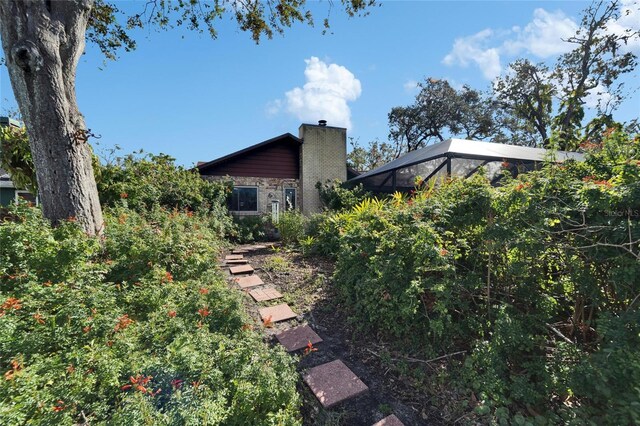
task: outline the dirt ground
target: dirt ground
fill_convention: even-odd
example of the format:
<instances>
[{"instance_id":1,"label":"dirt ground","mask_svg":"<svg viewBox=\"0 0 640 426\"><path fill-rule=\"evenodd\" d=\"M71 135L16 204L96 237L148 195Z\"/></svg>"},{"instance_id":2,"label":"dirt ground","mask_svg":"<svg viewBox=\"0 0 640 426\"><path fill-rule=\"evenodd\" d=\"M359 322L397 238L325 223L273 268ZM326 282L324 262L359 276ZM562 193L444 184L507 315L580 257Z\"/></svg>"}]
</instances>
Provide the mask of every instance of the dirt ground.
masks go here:
<instances>
[{"instance_id":1,"label":"dirt ground","mask_svg":"<svg viewBox=\"0 0 640 426\"><path fill-rule=\"evenodd\" d=\"M305 425L331 425L368 426L393 413L406 425L434 425L453 424L458 415L451 413L444 413L435 408L443 405L434 401L434 395L440 394L431 376L437 373L438 365L394 358L395 352L377 337L360 332L350 323L347 312L339 303L332 285L333 264L329 260L317 257L303 257L296 252L276 247L251 251L245 257L268 287L274 287L282 293L284 298L268 302L255 303L247 292L245 299L246 308L255 322L256 328L262 328L268 341L276 345L275 333L306 323L313 328L324 341L316 346L317 350L306 354L298 351L300 373L312 367L338 359L342 360L369 388L369 392L340 404L328 410L324 409L301 379L298 388L304 400L302 410ZM270 306L286 302L298 315L297 319L275 324L268 328L264 328L258 312L259 307Z\"/></svg>"}]
</instances>

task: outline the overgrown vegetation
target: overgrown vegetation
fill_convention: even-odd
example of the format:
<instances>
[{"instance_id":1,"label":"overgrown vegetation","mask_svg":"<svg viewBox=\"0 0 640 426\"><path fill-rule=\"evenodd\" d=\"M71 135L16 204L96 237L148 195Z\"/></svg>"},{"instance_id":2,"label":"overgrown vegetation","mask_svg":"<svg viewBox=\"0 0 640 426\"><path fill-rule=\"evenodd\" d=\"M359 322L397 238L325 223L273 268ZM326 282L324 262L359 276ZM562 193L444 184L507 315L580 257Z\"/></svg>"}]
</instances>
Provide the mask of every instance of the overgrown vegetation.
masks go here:
<instances>
[{"instance_id":1,"label":"overgrown vegetation","mask_svg":"<svg viewBox=\"0 0 640 426\"><path fill-rule=\"evenodd\" d=\"M372 195L365 190L361 184L357 185L353 188L350 189L344 188L341 182L337 180L329 181L329 180L324 183L318 182L316 184L316 188L319 192L320 199L324 209L332 211L338 211L352 208L364 199Z\"/></svg>"},{"instance_id":2,"label":"overgrown vegetation","mask_svg":"<svg viewBox=\"0 0 640 426\"><path fill-rule=\"evenodd\" d=\"M635 424L640 422L640 269L640 138L611 128L603 136L602 143L585 142L582 146L588 157L584 163L549 164L541 170L511 179L506 173L503 187L492 187L481 174L467 180L451 179L436 187L423 187L409 196L397 194L389 200L367 199L351 209L329 215L316 224L312 241L316 249L336 258L335 282L357 325L387 336L412 356L436 357L445 354L464 354L461 362L451 359L448 379L473 392L477 415L487 416L494 421L524 423L527 417L541 423Z\"/></svg>"},{"instance_id":3,"label":"overgrown vegetation","mask_svg":"<svg viewBox=\"0 0 640 426\"><path fill-rule=\"evenodd\" d=\"M37 209L25 205L11 206L0 228L0 364L5 378L0 381L0 424L226 424L299 424L299 397L296 390L297 375L291 358L281 349L268 347L247 323L239 296L228 288L215 263L231 221L224 208L225 187L202 181L197 175L173 166L172 160L162 155L139 159L127 158L119 166L105 167L101 179L106 224L104 237L88 237L71 218L53 229Z\"/></svg>"}]
</instances>

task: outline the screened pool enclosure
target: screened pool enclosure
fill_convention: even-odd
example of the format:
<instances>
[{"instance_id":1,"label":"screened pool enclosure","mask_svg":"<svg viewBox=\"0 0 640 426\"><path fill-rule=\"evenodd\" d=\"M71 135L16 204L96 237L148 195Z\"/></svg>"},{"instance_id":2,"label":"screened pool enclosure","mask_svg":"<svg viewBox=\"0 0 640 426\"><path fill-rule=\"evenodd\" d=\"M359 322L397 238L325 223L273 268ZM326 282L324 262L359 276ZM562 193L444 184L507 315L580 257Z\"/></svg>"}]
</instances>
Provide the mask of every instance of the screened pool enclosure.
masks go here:
<instances>
[{"instance_id":1,"label":"screened pool enclosure","mask_svg":"<svg viewBox=\"0 0 640 426\"><path fill-rule=\"evenodd\" d=\"M348 181L348 186L354 186L361 183L365 189L374 192L383 192L408 191L414 188L415 180L418 176L426 180L443 178L449 176L468 177L476 173L482 168L489 179L495 184L503 175L503 170L508 169L514 176L520 173L533 170L547 160L562 162L568 159L583 160L583 154L573 152L557 151L553 153L544 149L458 139L450 139L406 154L380 167L362 174Z\"/></svg>"}]
</instances>

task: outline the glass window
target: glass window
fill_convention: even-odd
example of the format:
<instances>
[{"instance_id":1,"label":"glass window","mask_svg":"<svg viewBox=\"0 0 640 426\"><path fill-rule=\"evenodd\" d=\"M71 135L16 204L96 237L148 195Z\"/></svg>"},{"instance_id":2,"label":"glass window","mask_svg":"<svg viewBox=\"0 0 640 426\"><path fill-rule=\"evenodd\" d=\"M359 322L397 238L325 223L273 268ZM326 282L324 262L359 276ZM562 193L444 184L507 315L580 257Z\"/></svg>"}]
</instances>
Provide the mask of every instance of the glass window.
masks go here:
<instances>
[{"instance_id":1,"label":"glass window","mask_svg":"<svg viewBox=\"0 0 640 426\"><path fill-rule=\"evenodd\" d=\"M258 188L254 187L235 187L233 189L230 201L229 210L234 211L257 211L258 207L257 198Z\"/></svg>"},{"instance_id":2,"label":"glass window","mask_svg":"<svg viewBox=\"0 0 640 426\"><path fill-rule=\"evenodd\" d=\"M294 210L296 207L296 189L294 188L285 188L285 203L284 210L287 211Z\"/></svg>"}]
</instances>

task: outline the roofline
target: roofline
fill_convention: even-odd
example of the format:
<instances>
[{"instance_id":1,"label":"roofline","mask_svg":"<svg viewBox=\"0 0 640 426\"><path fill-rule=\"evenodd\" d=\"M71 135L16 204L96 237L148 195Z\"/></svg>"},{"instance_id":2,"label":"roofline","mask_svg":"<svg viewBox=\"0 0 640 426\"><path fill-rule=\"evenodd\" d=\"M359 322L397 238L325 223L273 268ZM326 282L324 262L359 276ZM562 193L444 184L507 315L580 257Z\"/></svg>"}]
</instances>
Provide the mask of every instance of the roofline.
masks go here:
<instances>
[{"instance_id":1,"label":"roofline","mask_svg":"<svg viewBox=\"0 0 640 426\"><path fill-rule=\"evenodd\" d=\"M417 164L442 158L449 158L472 159L498 161L501 159L504 161L525 162L530 163L543 162L547 160L536 160L526 159L504 156L480 155L470 155L453 152L447 152L419 160L414 161L391 169L373 173L376 169L360 174L360 175L348 180L348 182L354 182L366 178L377 176L384 173L389 173L399 169L413 166ZM545 148L527 147L518 145L500 144L493 142L466 140L464 139L451 138L432 145L427 146L431 147L449 142L462 141L488 143L492 143L497 145L501 145L542 150L549 152L553 152ZM565 154L567 158L555 162L562 162L573 158L571 154L583 155L582 153L567 151L563 151L557 150L556 153ZM388 164L401 158L402 156L389 162ZM406 152L403 156L407 154ZM379 167L384 167L384 165Z\"/></svg>"},{"instance_id":2,"label":"roofline","mask_svg":"<svg viewBox=\"0 0 640 426\"><path fill-rule=\"evenodd\" d=\"M252 145L248 147L219 158L206 162L196 165L195 169L201 170L206 168L231 159L248 152L265 146L287 137L291 138L299 144L302 144L302 140L299 138L288 132L283 134L264 141L257 144Z\"/></svg>"}]
</instances>

